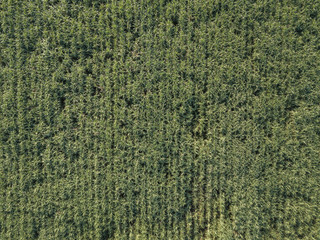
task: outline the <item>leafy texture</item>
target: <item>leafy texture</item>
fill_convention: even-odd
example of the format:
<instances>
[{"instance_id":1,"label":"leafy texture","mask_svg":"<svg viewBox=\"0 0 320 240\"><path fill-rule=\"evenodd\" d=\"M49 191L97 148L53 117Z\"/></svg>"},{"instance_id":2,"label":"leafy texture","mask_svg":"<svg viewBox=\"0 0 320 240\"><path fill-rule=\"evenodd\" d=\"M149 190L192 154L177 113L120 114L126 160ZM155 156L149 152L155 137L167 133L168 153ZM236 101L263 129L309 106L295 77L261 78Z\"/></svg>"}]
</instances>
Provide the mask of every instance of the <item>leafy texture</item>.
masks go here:
<instances>
[{"instance_id":1,"label":"leafy texture","mask_svg":"<svg viewBox=\"0 0 320 240\"><path fill-rule=\"evenodd\" d=\"M320 233L320 150L320 24L320 5L318 1L296 1L166 0L153 1L67 0L9 0L0 2L0 233L0 239L227 239L320 239Z\"/></svg>"}]
</instances>

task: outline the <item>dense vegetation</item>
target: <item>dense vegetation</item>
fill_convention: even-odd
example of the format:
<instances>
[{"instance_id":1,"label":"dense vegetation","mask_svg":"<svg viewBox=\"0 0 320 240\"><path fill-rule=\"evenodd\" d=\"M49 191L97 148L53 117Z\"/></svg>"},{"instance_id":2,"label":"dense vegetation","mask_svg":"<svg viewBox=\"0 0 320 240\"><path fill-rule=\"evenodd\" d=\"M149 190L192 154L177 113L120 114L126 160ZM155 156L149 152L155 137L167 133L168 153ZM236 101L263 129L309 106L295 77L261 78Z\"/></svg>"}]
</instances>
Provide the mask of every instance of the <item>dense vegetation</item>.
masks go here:
<instances>
[{"instance_id":1,"label":"dense vegetation","mask_svg":"<svg viewBox=\"0 0 320 240\"><path fill-rule=\"evenodd\" d=\"M265 1L201 0L188 1L182 0L118 0L1 0L0 5L0 217L0 239L224 239L320 239L320 233L320 35L320 3L316 0Z\"/></svg>"}]
</instances>

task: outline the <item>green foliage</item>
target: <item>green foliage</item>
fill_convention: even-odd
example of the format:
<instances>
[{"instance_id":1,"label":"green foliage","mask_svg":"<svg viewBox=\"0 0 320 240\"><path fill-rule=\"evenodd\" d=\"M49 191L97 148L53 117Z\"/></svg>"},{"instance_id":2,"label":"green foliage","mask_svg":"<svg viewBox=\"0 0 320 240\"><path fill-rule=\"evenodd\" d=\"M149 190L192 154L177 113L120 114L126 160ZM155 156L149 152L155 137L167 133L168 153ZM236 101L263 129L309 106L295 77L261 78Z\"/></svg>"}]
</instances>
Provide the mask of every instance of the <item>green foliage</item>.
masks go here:
<instances>
[{"instance_id":1,"label":"green foliage","mask_svg":"<svg viewBox=\"0 0 320 240\"><path fill-rule=\"evenodd\" d=\"M0 3L0 239L320 239L320 163L320 72L319 17L320 5L318 1L243 1L199 0L191 1L165 0L155 1L65 0L27 1L7 0Z\"/></svg>"}]
</instances>

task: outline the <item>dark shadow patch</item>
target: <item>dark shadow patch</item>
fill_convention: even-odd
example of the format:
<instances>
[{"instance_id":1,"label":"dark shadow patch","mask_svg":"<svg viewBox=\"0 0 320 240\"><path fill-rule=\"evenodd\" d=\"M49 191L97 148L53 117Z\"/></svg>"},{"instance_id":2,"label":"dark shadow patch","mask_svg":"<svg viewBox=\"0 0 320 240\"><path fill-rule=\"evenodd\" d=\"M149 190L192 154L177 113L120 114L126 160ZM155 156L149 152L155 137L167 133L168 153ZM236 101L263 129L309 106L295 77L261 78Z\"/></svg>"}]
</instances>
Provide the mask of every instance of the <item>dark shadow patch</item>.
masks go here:
<instances>
[{"instance_id":1,"label":"dark shadow patch","mask_svg":"<svg viewBox=\"0 0 320 240\"><path fill-rule=\"evenodd\" d=\"M60 109L63 110L64 109L66 104L65 105L66 98L63 96L59 97L59 99Z\"/></svg>"},{"instance_id":2,"label":"dark shadow patch","mask_svg":"<svg viewBox=\"0 0 320 240\"><path fill-rule=\"evenodd\" d=\"M174 26L177 26L179 22L178 17L179 16L175 15L171 17L171 20Z\"/></svg>"},{"instance_id":3,"label":"dark shadow patch","mask_svg":"<svg viewBox=\"0 0 320 240\"><path fill-rule=\"evenodd\" d=\"M297 24L299 25L295 27L295 33L299 36L301 36L304 30L304 28L303 24Z\"/></svg>"}]
</instances>

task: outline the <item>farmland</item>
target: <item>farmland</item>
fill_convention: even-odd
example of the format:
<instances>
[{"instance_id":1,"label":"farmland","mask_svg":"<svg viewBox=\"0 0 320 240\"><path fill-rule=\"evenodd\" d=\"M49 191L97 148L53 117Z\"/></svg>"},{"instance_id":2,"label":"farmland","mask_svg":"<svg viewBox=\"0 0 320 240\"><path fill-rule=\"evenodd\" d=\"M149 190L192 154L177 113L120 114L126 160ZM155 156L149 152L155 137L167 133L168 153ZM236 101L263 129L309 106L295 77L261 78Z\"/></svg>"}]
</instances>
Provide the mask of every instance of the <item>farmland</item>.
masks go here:
<instances>
[{"instance_id":1,"label":"farmland","mask_svg":"<svg viewBox=\"0 0 320 240\"><path fill-rule=\"evenodd\" d=\"M249 240L262 239L320 239L320 26L320 2L296 0L279 1L183 0L123 0L119 1L103 0L2 0L0 4L0 240L27 239L98 239L128 239Z\"/></svg>"}]
</instances>

